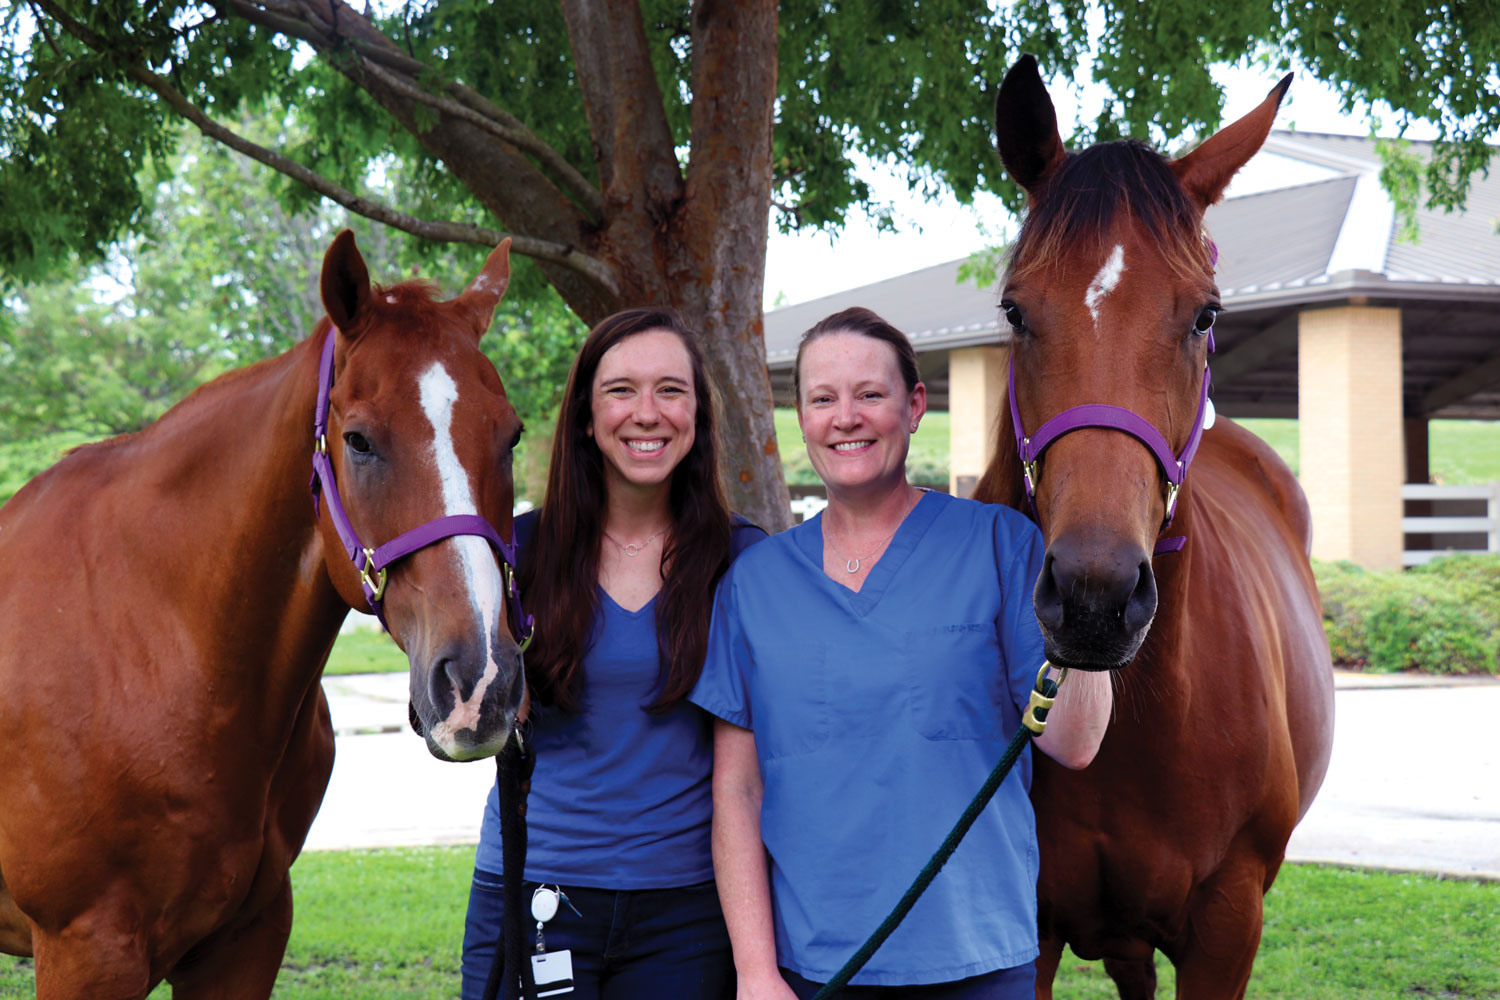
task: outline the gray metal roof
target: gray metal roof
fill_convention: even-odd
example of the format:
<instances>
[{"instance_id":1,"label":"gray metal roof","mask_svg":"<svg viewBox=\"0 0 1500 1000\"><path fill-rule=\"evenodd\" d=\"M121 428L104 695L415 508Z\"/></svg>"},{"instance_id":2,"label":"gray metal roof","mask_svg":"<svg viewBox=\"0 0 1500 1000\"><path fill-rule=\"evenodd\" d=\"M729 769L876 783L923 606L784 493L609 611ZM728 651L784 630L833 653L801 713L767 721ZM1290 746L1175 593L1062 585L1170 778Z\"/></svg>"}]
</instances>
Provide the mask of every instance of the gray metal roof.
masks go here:
<instances>
[{"instance_id":1,"label":"gray metal roof","mask_svg":"<svg viewBox=\"0 0 1500 1000\"><path fill-rule=\"evenodd\" d=\"M779 308L766 313L766 343L768 364L774 369L791 365L802 333L823 318L850 306L861 305L871 309L908 335L919 352L956 344L995 343L1001 332L998 310L998 292L994 283L982 289L972 281L957 281L962 259L931 266L887 280L834 293L799 304Z\"/></svg>"},{"instance_id":2,"label":"gray metal roof","mask_svg":"<svg viewBox=\"0 0 1500 1000\"><path fill-rule=\"evenodd\" d=\"M1267 289L1301 285L1324 274L1357 183L1354 176L1339 176L1332 179L1229 199L1210 207L1205 216L1205 226L1221 252L1215 276L1227 307L1232 309L1235 297Z\"/></svg>"},{"instance_id":3,"label":"gray metal roof","mask_svg":"<svg viewBox=\"0 0 1500 1000\"><path fill-rule=\"evenodd\" d=\"M1327 178L1228 199L1209 209L1204 221L1221 252L1217 277L1227 311L1216 328L1219 351L1215 364L1215 402L1225 415L1295 416L1297 395L1296 316L1304 306L1354 301L1402 308L1405 393L1411 415L1500 419L1500 172L1474 179L1465 212L1417 209L1418 241L1401 242L1393 206L1378 182L1380 163L1373 139L1276 130L1261 154L1284 157L1328 170ZM790 370L801 333L823 317L853 304L870 307L912 337L933 405L946 407L948 350L1003 342L1009 333L998 318L997 289L956 282L961 259L766 313L767 359L778 403L790 402ZM1412 143L1419 156L1431 155L1430 144Z\"/></svg>"}]
</instances>

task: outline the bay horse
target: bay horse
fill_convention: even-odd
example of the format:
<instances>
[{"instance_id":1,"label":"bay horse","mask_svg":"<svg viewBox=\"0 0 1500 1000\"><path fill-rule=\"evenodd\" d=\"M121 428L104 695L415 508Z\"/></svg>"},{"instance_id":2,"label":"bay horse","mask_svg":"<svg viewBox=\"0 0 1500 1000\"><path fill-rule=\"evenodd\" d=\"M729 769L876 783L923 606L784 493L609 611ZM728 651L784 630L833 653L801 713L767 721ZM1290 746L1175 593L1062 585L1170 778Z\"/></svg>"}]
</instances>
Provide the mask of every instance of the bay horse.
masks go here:
<instances>
[{"instance_id":1,"label":"bay horse","mask_svg":"<svg viewBox=\"0 0 1500 1000\"><path fill-rule=\"evenodd\" d=\"M975 495L1032 512L1042 531L1047 553L1033 596L1049 659L1059 666L1114 671L1115 712L1094 763L1072 772L1036 754L1033 793L1040 846L1038 998L1049 999L1064 943L1085 959L1102 959L1123 1000L1155 996L1157 948L1175 964L1178 998L1243 998L1261 935L1264 897L1277 873L1292 829L1309 807L1328 769L1333 729L1332 673L1309 556L1310 511L1294 476L1268 446L1228 420L1212 421L1208 378L1213 322L1221 306L1202 214L1267 137L1290 75L1253 111L1172 162L1138 142L1105 143L1066 153L1052 104L1032 56L1011 67L997 95L996 136L1004 167L1028 194L1028 208L1005 274L1001 308L1012 330L1009 402L1001 407L997 448Z\"/></svg>"},{"instance_id":2,"label":"bay horse","mask_svg":"<svg viewBox=\"0 0 1500 1000\"><path fill-rule=\"evenodd\" d=\"M142 432L82 447L23 487L0 514L0 951L33 956L39 1000L138 1000L166 979L178 1000L262 1000L270 995L292 923L289 867L301 849L331 774L335 742L319 676L348 609L376 609L409 659L412 716L435 756L459 761L495 754L525 711L518 602L505 600L511 585L511 452L522 428L495 369L477 346L509 281L509 241L497 247L465 292L443 303L424 282L373 287L351 232L335 237L321 266L321 296L327 315L300 346L204 385Z\"/></svg>"}]
</instances>

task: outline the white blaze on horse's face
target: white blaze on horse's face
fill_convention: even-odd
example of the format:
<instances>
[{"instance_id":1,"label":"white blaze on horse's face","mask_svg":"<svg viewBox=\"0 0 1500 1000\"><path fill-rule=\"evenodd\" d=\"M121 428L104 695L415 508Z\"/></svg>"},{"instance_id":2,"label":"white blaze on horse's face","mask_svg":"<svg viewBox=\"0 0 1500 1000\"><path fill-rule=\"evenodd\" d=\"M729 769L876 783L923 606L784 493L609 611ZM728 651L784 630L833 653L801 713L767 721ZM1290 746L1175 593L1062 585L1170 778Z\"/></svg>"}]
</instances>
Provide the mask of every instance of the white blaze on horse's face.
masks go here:
<instances>
[{"instance_id":1,"label":"white blaze on horse's face","mask_svg":"<svg viewBox=\"0 0 1500 1000\"><path fill-rule=\"evenodd\" d=\"M1116 244L1108 258L1087 288L1085 296L1085 304L1097 328L1099 317L1099 308L1104 299L1117 287L1124 271L1123 244Z\"/></svg>"},{"instance_id":2,"label":"white blaze on horse's face","mask_svg":"<svg viewBox=\"0 0 1500 1000\"><path fill-rule=\"evenodd\" d=\"M484 644L484 672L466 700L455 684L453 690L454 707L448 717L430 728L429 735L452 759L464 759L475 754L462 749L455 737L460 730L478 730L485 693L501 674L495 646L503 594L503 585L498 564L486 539L472 535L457 535L440 543L457 549ZM479 514L469 473L458 460L452 432L452 417L458 398L457 385L441 363L434 363L419 379L421 406L434 431L432 455L440 480L445 515Z\"/></svg>"}]
</instances>

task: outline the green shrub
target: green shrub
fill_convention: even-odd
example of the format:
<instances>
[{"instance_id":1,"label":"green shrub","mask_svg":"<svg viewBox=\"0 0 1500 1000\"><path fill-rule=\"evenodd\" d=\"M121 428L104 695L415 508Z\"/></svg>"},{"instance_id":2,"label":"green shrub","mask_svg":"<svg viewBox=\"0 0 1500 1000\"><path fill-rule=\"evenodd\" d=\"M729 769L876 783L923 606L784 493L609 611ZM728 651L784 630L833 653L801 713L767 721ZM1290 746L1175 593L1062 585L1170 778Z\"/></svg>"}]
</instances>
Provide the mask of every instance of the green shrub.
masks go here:
<instances>
[{"instance_id":1,"label":"green shrub","mask_svg":"<svg viewBox=\"0 0 1500 1000\"><path fill-rule=\"evenodd\" d=\"M32 478L58 461L70 449L94 439L88 435L75 432L59 432L28 440L0 443L0 505L8 500Z\"/></svg>"},{"instance_id":2,"label":"green shrub","mask_svg":"<svg viewBox=\"0 0 1500 1000\"><path fill-rule=\"evenodd\" d=\"M1323 602L1325 630L1335 664L1378 672L1412 670L1443 674L1500 673L1500 555L1454 555L1408 571L1372 572L1346 562L1314 564Z\"/></svg>"}]
</instances>

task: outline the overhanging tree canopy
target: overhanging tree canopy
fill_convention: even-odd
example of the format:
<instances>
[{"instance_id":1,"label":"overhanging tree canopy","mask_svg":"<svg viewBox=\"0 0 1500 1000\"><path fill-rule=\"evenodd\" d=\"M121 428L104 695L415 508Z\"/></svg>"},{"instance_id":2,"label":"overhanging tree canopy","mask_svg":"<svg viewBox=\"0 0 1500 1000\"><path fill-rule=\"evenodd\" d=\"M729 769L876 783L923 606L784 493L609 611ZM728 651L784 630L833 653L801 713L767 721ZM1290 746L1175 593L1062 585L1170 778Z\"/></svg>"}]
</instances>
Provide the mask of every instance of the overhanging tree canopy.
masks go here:
<instances>
[{"instance_id":1,"label":"overhanging tree canopy","mask_svg":"<svg viewBox=\"0 0 1500 1000\"><path fill-rule=\"evenodd\" d=\"M0 271L25 280L70 252L93 254L140 220L139 170L170 144L179 120L279 171L301 189L424 239L492 244L507 233L586 322L634 302L671 303L702 331L731 416L725 421L727 470L736 506L772 527L787 521L760 338L764 253L773 195L784 225L836 226L867 193L855 175L851 152L908 164L913 184L969 196L977 188L1006 189L989 142L990 89L1018 53L1031 50L1052 73L1068 73L1092 53L1095 77L1117 96L1078 139L1133 135L1168 139L1217 125L1222 98L1206 69L1214 61L1294 56L1353 100L1386 99L1401 113L1438 119L1450 141L1434 158L1427 183L1436 200L1461 200L1467 176L1488 157L1482 141L1500 122L1495 92L1500 25L1481 5L1450 4L1433 14L1417 0L1358 0L1337 5L1239 0L1206 16L1200 4L1165 0L1147 11L1129 0L1087 5L1024 0L1000 10L965 0L829 2L753 0L559 0L418 0L372 13L337 0L101 0L24 0L5 15L6 58L0 71ZM276 146L251 142L229 128L242 106L273 99L299 116L298 138ZM360 181L376 163L398 167L411 182L399 207L361 196Z\"/></svg>"}]
</instances>

